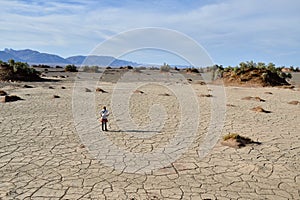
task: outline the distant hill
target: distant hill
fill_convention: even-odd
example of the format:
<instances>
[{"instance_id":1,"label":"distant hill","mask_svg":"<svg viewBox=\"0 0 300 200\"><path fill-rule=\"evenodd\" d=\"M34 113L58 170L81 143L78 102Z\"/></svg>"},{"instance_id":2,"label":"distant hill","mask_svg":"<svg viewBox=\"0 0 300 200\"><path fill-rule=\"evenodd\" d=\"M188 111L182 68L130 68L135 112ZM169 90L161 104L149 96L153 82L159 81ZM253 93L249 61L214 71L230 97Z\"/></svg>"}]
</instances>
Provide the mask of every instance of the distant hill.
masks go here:
<instances>
[{"instance_id":1,"label":"distant hill","mask_svg":"<svg viewBox=\"0 0 300 200\"><path fill-rule=\"evenodd\" d=\"M78 65L85 64L83 65L112 66L118 67L123 66L139 66L139 64L134 62L123 60L113 58L115 57L105 56L94 56L96 55L88 56L73 56L66 58L61 57L55 54L41 53L37 51L29 49L21 50L7 49L7 48L3 50L5 51L0 51L0 60L5 61L9 61L7 60L12 59L16 61L26 62L30 64L43 64L52 66L59 65L64 65L71 64Z\"/></svg>"},{"instance_id":2,"label":"distant hill","mask_svg":"<svg viewBox=\"0 0 300 200\"><path fill-rule=\"evenodd\" d=\"M4 52L13 56L18 59L15 60L21 60L21 61L33 64L70 64L67 60L59 56L53 54L41 53L40 52L28 49L22 50L5 49Z\"/></svg>"},{"instance_id":3,"label":"distant hill","mask_svg":"<svg viewBox=\"0 0 300 200\"><path fill-rule=\"evenodd\" d=\"M92 55L90 56L74 56L66 58L70 63L77 65L87 65L92 66L90 65L107 66L114 66L118 67L123 66L129 66L127 65L134 66L139 66L139 64L134 62L123 60L117 59L113 57L109 56L98 56Z\"/></svg>"},{"instance_id":4,"label":"distant hill","mask_svg":"<svg viewBox=\"0 0 300 200\"><path fill-rule=\"evenodd\" d=\"M0 51L0 60L4 61L8 61L8 60L12 59L16 61L23 61L23 60L15 56L4 51Z\"/></svg>"}]
</instances>

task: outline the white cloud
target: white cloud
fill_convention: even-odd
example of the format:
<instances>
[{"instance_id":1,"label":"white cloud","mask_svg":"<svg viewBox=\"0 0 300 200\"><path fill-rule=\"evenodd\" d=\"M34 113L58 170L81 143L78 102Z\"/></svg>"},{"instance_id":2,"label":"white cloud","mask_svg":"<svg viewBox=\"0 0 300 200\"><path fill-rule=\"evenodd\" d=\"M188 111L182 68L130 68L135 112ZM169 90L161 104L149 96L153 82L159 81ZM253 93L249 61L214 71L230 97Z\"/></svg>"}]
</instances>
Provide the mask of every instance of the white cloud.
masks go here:
<instances>
[{"instance_id":1,"label":"white cloud","mask_svg":"<svg viewBox=\"0 0 300 200\"><path fill-rule=\"evenodd\" d=\"M178 30L190 36L207 48L212 56L219 62L225 61L229 64L253 56L253 60L260 59L273 59L283 63L290 60L289 54L284 51L299 52L300 32L300 15L297 9L300 7L300 2L296 0L288 0L284 1L278 0L248 0L204 1L209 3L198 3L184 4L179 1L156 1L152 2L126 1L122 3L107 1L64 1L46 1L42 3L23 1L7 1L1 1L0 23L1 31L0 43L2 47L23 48L30 48L58 53L64 56L75 54L86 54L100 42L122 31L135 28L146 27L160 27ZM300 64L300 58L293 58L294 65ZM283 55L278 60L275 55ZM241 54L241 47L245 52Z\"/></svg>"}]
</instances>

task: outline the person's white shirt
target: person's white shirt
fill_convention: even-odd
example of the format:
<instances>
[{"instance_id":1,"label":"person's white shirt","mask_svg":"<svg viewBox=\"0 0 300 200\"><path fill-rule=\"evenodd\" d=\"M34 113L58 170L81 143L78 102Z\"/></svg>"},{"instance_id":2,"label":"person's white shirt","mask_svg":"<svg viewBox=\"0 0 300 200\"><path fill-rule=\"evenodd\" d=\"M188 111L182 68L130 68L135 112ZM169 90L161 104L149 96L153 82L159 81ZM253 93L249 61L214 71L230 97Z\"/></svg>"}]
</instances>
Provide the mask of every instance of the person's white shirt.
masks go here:
<instances>
[{"instance_id":1,"label":"person's white shirt","mask_svg":"<svg viewBox=\"0 0 300 200\"><path fill-rule=\"evenodd\" d=\"M102 120L103 119L107 119L107 118L109 115L109 111L107 110L102 109L100 112Z\"/></svg>"}]
</instances>

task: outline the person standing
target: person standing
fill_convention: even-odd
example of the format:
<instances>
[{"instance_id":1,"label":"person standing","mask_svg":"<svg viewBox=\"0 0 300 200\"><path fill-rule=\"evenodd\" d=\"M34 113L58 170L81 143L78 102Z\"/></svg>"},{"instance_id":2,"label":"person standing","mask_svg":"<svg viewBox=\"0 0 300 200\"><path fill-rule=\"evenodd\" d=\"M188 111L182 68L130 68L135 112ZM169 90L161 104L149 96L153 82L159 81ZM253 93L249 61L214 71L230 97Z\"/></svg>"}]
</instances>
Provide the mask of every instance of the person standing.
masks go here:
<instances>
[{"instance_id":1,"label":"person standing","mask_svg":"<svg viewBox=\"0 0 300 200\"><path fill-rule=\"evenodd\" d=\"M106 108L105 105L102 110L100 112L101 116L102 130L103 131L108 131L107 128L107 124L108 120L107 117L109 116L109 112Z\"/></svg>"}]
</instances>

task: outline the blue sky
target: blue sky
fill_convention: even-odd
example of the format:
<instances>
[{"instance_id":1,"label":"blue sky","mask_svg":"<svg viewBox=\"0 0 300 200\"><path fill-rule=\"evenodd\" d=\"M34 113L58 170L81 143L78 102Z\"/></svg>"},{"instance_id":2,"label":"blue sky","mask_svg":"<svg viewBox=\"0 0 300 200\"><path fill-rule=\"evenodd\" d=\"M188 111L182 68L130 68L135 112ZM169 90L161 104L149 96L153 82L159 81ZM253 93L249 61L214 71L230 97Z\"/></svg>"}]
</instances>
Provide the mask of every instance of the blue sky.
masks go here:
<instances>
[{"instance_id":1,"label":"blue sky","mask_svg":"<svg viewBox=\"0 0 300 200\"><path fill-rule=\"evenodd\" d=\"M126 0L122 1L110 0L67 0L63 1L55 0L42 1L32 0L0 0L1 9L0 16L0 48L24 49L28 48L44 52L57 54L63 57L75 55L87 55L100 43L121 32L137 28L150 27L160 27L179 31L197 41L209 54L216 64L235 65L243 61L272 62L277 65L294 66L300 66L300 0L209 0L189 1L170 0L138 1ZM173 55L156 51L147 50L130 54L123 57L141 63L160 63L165 62L173 64L180 64L181 60Z\"/></svg>"}]
</instances>

